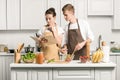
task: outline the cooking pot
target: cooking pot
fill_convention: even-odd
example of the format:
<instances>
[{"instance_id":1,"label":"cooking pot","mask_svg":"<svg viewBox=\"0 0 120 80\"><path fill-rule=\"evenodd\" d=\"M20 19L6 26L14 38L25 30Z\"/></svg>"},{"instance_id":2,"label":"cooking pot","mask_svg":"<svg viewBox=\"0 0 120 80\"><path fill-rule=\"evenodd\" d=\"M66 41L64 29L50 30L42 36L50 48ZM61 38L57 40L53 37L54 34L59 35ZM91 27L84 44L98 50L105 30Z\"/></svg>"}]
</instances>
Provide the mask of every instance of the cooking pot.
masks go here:
<instances>
[{"instance_id":1,"label":"cooking pot","mask_svg":"<svg viewBox=\"0 0 120 80\"><path fill-rule=\"evenodd\" d=\"M29 44L28 47L24 47L25 53L31 52L32 54L34 51L34 47L31 47Z\"/></svg>"}]
</instances>

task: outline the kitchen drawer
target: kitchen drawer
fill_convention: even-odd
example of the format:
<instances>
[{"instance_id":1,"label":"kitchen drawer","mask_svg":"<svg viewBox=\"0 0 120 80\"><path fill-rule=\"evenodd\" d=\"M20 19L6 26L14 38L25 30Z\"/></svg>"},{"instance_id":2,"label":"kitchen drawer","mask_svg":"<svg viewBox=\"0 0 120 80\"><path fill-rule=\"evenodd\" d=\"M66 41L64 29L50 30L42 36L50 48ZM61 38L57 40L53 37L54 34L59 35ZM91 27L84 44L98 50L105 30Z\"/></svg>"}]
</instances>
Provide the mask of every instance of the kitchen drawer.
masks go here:
<instances>
[{"instance_id":1,"label":"kitchen drawer","mask_svg":"<svg viewBox=\"0 0 120 80\"><path fill-rule=\"evenodd\" d=\"M60 68L55 68L53 71L53 79L56 80L94 80L94 73L93 68L64 68L58 69Z\"/></svg>"}]
</instances>

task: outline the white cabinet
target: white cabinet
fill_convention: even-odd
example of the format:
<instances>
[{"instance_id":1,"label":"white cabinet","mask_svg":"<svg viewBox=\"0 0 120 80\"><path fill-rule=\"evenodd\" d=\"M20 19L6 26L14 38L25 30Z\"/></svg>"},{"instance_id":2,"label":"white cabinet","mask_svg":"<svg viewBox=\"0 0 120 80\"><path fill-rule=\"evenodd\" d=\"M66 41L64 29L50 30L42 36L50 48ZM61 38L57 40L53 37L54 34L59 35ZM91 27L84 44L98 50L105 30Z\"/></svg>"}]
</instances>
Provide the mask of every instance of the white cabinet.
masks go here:
<instances>
[{"instance_id":1,"label":"white cabinet","mask_svg":"<svg viewBox=\"0 0 120 80\"><path fill-rule=\"evenodd\" d=\"M120 29L120 0L114 0L114 24L113 27L114 25L113 29Z\"/></svg>"},{"instance_id":2,"label":"white cabinet","mask_svg":"<svg viewBox=\"0 0 120 80\"><path fill-rule=\"evenodd\" d=\"M35 69L29 68L25 69L18 69L14 71L15 70L12 71L11 76L11 80L52 80L52 70L48 69L40 68L42 69L33 68Z\"/></svg>"},{"instance_id":3,"label":"white cabinet","mask_svg":"<svg viewBox=\"0 0 120 80\"><path fill-rule=\"evenodd\" d=\"M75 10L75 14L77 18L85 19L86 21L87 17L87 0L75 0L74 3Z\"/></svg>"},{"instance_id":4,"label":"white cabinet","mask_svg":"<svg viewBox=\"0 0 120 80\"><path fill-rule=\"evenodd\" d=\"M38 28L43 27L44 24L45 26L45 16L44 16L47 5L47 1L45 0L21 0L21 29L40 29Z\"/></svg>"},{"instance_id":5,"label":"white cabinet","mask_svg":"<svg viewBox=\"0 0 120 80\"><path fill-rule=\"evenodd\" d=\"M5 30L6 28L6 0L0 0L0 30Z\"/></svg>"},{"instance_id":6,"label":"white cabinet","mask_svg":"<svg viewBox=\"0 0 120 80\"><path fill-rule=\"evenodd\" d=\"M112 73L115 73L115 70L113 70L110 68L103 68L105 69L101 68L95 68L95 80L115 80L115 74Z\"/></svg>"},{"instance_id":7,"label":"white cabinet","mask_svg":"<svg viewBox=\"0 0 120 80\"><path fill-rule=\"evenodd\" d=\"M112 16L113 14L113 2L114 4L113 0L88 0L88 15L94 15L92 16L97 15L101 15Z\"/></svg>"},{"instance_id":8,"label":"white cabinet","mask_svg":"<svg viewBox=\"0 0 120 80\"><path fill-rule=\"evenodd\" d=\"M38 69L38 70L36 69L36 70L33 70L31 71L32 75L31 74L32 78L31 78L32 80L52 80L52 70L51 69L44 69L44 68L43 69L42 68L41 69ZM36 70L37 70L37 71Z\"/></svg>"},{"instance_id":9,"label":"white cabinet","mask_svg":"<svg viewBox=\"0 0 120 80\"><path fill-rule=\"evenodd\" d=\"M120 55L118 56L117 56L116 60L117 58L117 72L116 70L117 74L117 79L115 80L120 80Z\"/></svg>"},{"instance_id":10,"label":"white cabinet","mask_svg":"<svg viewBox=\"0 0 120 80\"><path fill-rule=\"evenodd\" d=\"M116 55L110 55L110 61L111 61L117 64L117 62Z\"/></svg>"},{"instance_id":11,"label":"white cabinet","mask_svg":"<svg viewBox=\"0 0 120 80\"><path fill-rule=\"evenodd\" d=\"M0 80L6 80L5 75L5 58L1 56L0 57Z\"/></svg>"},{"instance_id":12,"label":"white cabinet","mask_svg":"<svg viewBox=\"0 0 120 80\"><path fill-rule=\"evenodd\" d=\"M20 26L20 21L19 16L20 18L20 0L0 0L0 30L15 30L13 29L17 30L15 29L21 29L19 28Z\"/></svg>"},{"instance_id":13,"label":"white cabinet","mask_svg":"<svg viewBox=\"0 0 120 80\"><path fill-rule=\"evenodd\" d=\"M94 68L57 68L53 70L53 80L94 80Z\"/></svg>"},{"instance_id":14,"label":"white cabinet","mask_svg":"<svg viewBox=\"0 0 120 80\"><path fill-rule=\"evenodd\" d=\"M109 80L115 80L115 71L114 67L108 66L107 67L101 66L102 67L98 66L94 66L97 64L93 64L93 65L91 68L88 64L86 67L81 65L82 66L73 66L74 64L71 66L69 64L54 64L56 65L52 64L29 64L31 65L27 64L24 64L24 67L23 64L12 64L10 65L11 67L11 80L106 80L104 79ZM66 66L64 65L69 65L69 66L64 67ZM65 66L60 66L63 65Z\"/></svg>"},{"instance_id":15,"label":"white cabinet","mask_svg":"<svg viewBox=\"0 0 120 80\"><path fill-rule=\"evenodd\" d=\"M7 30L19 30L20 28L20 0L7 0ZM4 1L5 1L6 0L4 0Z\"/></svg>"},{"instance_id":16,"label":"white cabinet","mask_svg":"<svg viewBox=\"0 0 120 80\"><path fill-rule=\"evenodd\" d=\"M10 64L13 63L14 60L13 55L0 55L0 80L10 80L11 76L10 75Z\"/></svg>"},{"instance_id":17,"label":"white cabinet","mask_svg":"<svg viewBox=\"0 0 120 80\"><path fill-rule=\"evenodd\" d=\"M116 63L117 67L116 68L116 80L120 80L120 75L119 77L120 71L120 55L111 55L110 58L112 62ZM115 54L114 52L113 54ZM119 54L119 53L118 52L118 54Z\"/></svg>"},{"instance_id":18,"label":"white cabinet","mask_svg":"<svg viewBox=\"0 0 120 80\"><path fill-rule=\"evenodd\" d=\"M11 71L10 68L10 64L14 62L14 56L12 55L8 55L10 56L6 56L5 59L5 74L6 80L10 80L11 77L10 72Z\"/></svg>"}]
</instances>

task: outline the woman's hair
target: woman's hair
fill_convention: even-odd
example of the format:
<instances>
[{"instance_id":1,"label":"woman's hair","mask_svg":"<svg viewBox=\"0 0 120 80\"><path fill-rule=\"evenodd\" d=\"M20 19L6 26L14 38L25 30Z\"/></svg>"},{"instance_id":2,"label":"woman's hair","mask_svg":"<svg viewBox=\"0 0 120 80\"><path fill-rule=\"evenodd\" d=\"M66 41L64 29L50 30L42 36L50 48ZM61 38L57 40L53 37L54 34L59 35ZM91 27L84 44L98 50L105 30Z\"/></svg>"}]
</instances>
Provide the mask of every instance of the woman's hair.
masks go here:
<instances>
[{"instance_id":1,"label":"woman's hair","mask_svg":"<svg viewBox=\"0 0 120 80\"><path fill-rule=\"evenodd\" d=\"M74 11L74 6L71 4L67 4L63 6L62 11L65 12L66 10L71 11L74 13L75 9Z\"/></svg>"},{"instance_id":2,"label":"woman's hair","mask_svg":"<svg viewBox=\"0 0 120 80\"><path fill-rule=\"evenodd\" d=\"M48 8L50 9L46 10L45 15L48 14L52 14L54 18L56 15L56 13L54 8Z\"/></svg>"}]
</instances>

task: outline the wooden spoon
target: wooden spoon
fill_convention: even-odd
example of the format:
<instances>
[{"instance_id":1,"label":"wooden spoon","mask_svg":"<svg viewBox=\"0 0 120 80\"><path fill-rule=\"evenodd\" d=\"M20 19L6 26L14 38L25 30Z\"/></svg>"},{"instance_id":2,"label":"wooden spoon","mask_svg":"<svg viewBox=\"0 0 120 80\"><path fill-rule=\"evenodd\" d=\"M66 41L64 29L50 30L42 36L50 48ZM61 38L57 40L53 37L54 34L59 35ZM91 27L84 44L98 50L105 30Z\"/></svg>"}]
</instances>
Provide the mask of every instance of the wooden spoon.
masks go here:
<instances>
[{"instance_id":1,"label":"wooden spoon","mask_svg":"<svg viewBox=\"0 0 120 80\"><path fill-rule=\"evenodd\" d=\"M71 59L75 58L74 57L74 54L77 50L74 49L73 53L71 55Z\"/></svg>"},{"instance_id":2,"label":"wooden spoon","mask_svg":"<svg viewBox=\"0 0 120 80\"><path fill-rule=\"evenodd\" d=\"M24 46L24 43L23 43L19 45L18 50L18 52L19 54Z\"/></svg>"}]
</instances>

